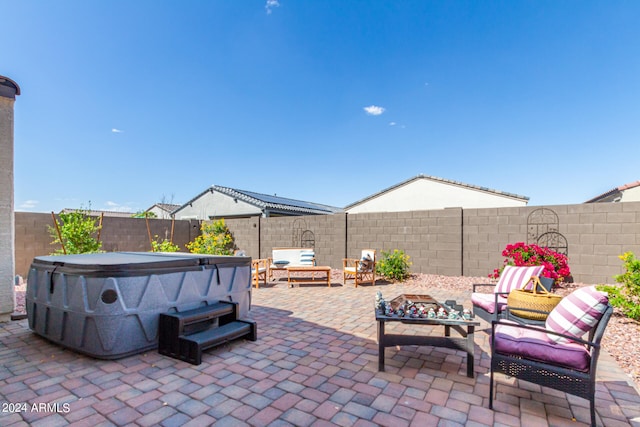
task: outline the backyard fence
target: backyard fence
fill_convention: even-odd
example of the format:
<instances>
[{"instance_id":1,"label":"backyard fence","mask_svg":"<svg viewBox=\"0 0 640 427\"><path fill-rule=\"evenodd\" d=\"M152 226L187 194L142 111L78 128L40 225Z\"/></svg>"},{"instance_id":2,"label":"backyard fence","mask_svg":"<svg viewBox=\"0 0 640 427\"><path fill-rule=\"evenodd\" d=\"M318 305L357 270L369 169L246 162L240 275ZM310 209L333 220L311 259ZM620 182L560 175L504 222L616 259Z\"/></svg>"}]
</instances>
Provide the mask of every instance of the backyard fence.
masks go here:
<instances>
[{"instance_id":1,"label":"backyard fence","mask_svg":"<svg viewBox=\"0 0 640 427\"><path fill-rule=\"evenodd\" d=\"M486 276L503 263L501 252L507 244L521 241L546 245L568 254L570 267L575 281L587 283L613 283L613 276L623 271L619 255L626 251L640 252L640 202L588 204L477 209L455 208L425 211L323 215L315 216L226 219L226 223L233 234L238 247L254 258L269 258L273 247L314 247L318 264L341 269L343 257L358 257L362 249L369 248L385 251L399 249L410 255L411 272L455 276ZM50 254L55 248L46 225L53 225L50 214L16 212L16 273L26 277L32 257ZM105 251L150 251L145 219L104 217L101 237ZM182 249L200 233L199 220L177 220L174 226L174 242ZM171 220L149 220L152 234L164 238L171 228Z\"/></svg>"}]
</instances>

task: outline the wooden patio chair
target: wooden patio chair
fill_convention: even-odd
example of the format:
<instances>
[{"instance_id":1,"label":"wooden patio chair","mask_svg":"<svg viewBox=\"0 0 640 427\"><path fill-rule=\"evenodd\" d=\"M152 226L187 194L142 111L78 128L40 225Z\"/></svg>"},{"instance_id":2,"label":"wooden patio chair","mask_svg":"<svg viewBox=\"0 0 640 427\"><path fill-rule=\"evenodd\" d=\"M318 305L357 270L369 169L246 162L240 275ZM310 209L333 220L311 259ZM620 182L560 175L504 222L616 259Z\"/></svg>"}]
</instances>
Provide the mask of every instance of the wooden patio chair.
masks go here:
<instances>
[{"instance_id":1,"label":"wooden patio chair","mask_svg":"<svg viewBox=\"0 0 640 427\"><path fill-rule=\"evenodd\" d=\"M259 283L261 279L266 286L267 277L269 274L269 259L253 259L252 262L252 268L251 273L255 287L259 289Z\"/></svg>"},{"instance_id":2,"label":"wooden patio chair","mask_svg":"<svg viewBox=\"0 0 640 427\"><path fill-rule=\"evenodd\" d=\"M354 279L354 283L355 287L363 283L370 283L375 287L376 276L375 278L376 262L376 250L372 249L364 249L362 251L360 259L355 259L347 258L343 259L343 284L346 285L347 279Z\"/></svg>"}]
</instances>

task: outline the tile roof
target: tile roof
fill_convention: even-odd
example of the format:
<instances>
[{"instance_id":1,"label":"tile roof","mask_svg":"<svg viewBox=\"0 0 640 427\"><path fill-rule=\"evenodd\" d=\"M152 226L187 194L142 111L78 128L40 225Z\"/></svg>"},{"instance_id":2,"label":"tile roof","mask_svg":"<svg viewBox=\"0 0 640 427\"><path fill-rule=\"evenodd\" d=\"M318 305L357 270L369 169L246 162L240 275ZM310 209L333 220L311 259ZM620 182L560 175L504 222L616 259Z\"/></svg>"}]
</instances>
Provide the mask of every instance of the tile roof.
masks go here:
<instances>
[{"instance_id":1,"label":"tile roof","mask_svg":"<svg viewBox=\"0 0 640 427\"><path fill-rule=\"evenodd\" d=\"M340 212L341 208L310 202L287 198L274 195L268 195L249 191L214 185L212 188L216 191L244 201L257 206L263 209L312 214L330 214Z\"/></svg>"},{"instance_id":2,"label":"tile roof","mask_svg":"<svg viewBox=\"0 0 640 427\"><path fill-rule=\"evenodd\" d=\"M263 210L268 211L273 211L304 215L307 214L331 214L343 211L340 208L316 203L287 198L274 195L270 195L216 185L212 185L180 207L188 205L200 198L206 193L215 191L243 201L258 207Z\"/></svg>"},{"instance_id":3,"label":"tile roof","mask_svg":"<svg viewBox=\"0 0 640 427\"><path fill-rule=\"evenodd\" d=\"M524 201L528 201L529 197L524 196L492 189L485 187L462 183L463 182L456 181L438 177L420 174L414 177L413 177L373 194L368 196L345 207L344 209L347 209L357 205L400 187L420 179L428 179L433 181L465 187L470 189L492 193L497 195L519 199Z\"/></svg>"},{"instance_id":4,"label":"tile roof","mask_svg":"<svg viewBox=\"0 0 640 427\"><path fill-rule=\"evenodd\" d=\"M156 203L150 208L146 210L148 210L152 209L155 205L161 209L171 213L183 205L176 204L162 203Z\"/></svg>"},{"instance_id":5,"label":"tile roof","mask_svg":"<svg viewBox=\"0 0 640 427\"><path fill-rule=\"evenodd\" d=\"M592 203L605 198L619 192L639 186L640 186L640 180L634 182L622 185L623 186L616 187L597 196L593 198L586 201L585 203Z\"/></svg>"}]
</instances>

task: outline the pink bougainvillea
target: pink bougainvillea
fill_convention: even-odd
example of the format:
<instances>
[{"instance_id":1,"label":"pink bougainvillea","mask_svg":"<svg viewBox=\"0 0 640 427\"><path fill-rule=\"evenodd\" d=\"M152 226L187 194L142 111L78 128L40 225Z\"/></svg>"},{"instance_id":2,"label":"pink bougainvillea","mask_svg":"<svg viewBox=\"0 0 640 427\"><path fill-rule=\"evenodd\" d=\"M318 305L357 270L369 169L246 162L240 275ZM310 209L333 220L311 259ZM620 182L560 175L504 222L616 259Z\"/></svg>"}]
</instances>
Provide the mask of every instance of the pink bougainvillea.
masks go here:
<instances>
[{"instance_id":1,"label":"pink bougainvillea","mask_svg":"<svg viewBox=\"0 0 640 427\"><path fill-rule=\"evenodd\" d=\"M503 265L488 276L492 278L498 278L506 265L523 266L533 266L542 265L545 267L541 276L554 279L558 282L565 281L571 274L568 264L568 258L564 255L556 252L548 248L532 244L528 245L523 242L518 242L513 244L508 244L501 254L505 257Z\"/></svg>"}]
</instances>

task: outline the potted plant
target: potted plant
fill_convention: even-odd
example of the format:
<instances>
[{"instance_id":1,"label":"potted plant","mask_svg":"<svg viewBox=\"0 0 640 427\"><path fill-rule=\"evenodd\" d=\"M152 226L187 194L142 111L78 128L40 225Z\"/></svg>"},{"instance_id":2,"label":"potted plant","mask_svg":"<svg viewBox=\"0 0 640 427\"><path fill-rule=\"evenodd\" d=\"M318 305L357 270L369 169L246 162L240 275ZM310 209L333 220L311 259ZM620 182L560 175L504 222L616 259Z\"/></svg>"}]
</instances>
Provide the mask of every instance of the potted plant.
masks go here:
<instances>
[{"instance_id":1,"label":"potted plant","mask_svg":"<svg viewBox=\"0 0 640 427\"><path fill-rule=\"evenodd\" d=\"M501 254L505 257L503 265L489 274L489 278L498 278L506 265L521 266L533 266L542 265L545 267L542 274L541 281L547 280L551 280L557 283L567 281L571 274L567 257L546 247L541 247L535 244L526 244L523 242L519 242L512 244L508 244Z\"/></svg>"}]
</instances>

